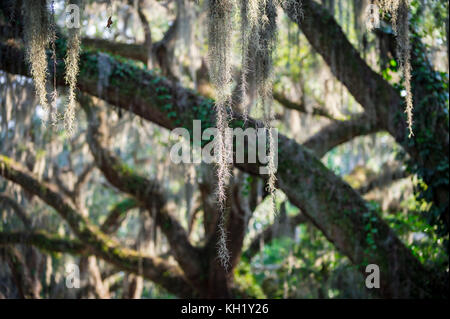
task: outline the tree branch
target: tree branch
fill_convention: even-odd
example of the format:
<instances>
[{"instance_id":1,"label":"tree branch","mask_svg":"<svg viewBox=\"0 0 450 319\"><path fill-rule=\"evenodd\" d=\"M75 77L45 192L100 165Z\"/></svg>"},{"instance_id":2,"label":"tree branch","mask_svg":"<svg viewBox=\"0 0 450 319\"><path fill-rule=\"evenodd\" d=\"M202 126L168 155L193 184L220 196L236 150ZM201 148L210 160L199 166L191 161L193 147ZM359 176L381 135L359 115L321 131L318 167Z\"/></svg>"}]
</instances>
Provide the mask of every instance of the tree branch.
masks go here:
<instances>
[{"instance_id":1,"label":"tree branch","mask_svg":"<svg viewBox=\"0 0 450 319\"><path fill-rule=\"evenodd\" d=\"M335 147L349 141L358 136L370 134L377 132L381 130L372 119L365 113L357 115L349 120L341 121L335 121L324 127L318 132L302 144L312 150L315 155L319 158L323 157L326 153Z\"/></svg>"},{"instance_id":2,"label":"tree branch","mask_svg":"<svg viewBox=\"0 0 450 319\"><path fill-rule=\"evenodd\" d=\"M29 192L39 197L45 202L56 210L67 222L79 239L82 242L98 256L107 261L124 270L142 275L147 278L162 286L169 291L177 295L184 296L190 296L195 295L192 289L183 278L183 274L180 269L169 264L165 261L157 257L146 256L129 249L123 248L114 240L102 233L96 226L92 224L72 207L70 203L57 193L54 186L44 183L38 182L36 178L19 164L0 154L0 175L13 182L20 185Z\"/></svg>"},{"instance_id":3,"label":"tree branch","mask_svg":"<svg viewBox=\"0 0 450 319\"><path fill-rule=\"evenodd\" d=\"M0 245L7 245L20 244L34 246L47 253L54 252L66 253L74 255L80 255L89 254L84 244L78 240L74 240L53 235L50 234L44 231L35 231L31 232L0 232Z\"/></svg>"}]
</instances>

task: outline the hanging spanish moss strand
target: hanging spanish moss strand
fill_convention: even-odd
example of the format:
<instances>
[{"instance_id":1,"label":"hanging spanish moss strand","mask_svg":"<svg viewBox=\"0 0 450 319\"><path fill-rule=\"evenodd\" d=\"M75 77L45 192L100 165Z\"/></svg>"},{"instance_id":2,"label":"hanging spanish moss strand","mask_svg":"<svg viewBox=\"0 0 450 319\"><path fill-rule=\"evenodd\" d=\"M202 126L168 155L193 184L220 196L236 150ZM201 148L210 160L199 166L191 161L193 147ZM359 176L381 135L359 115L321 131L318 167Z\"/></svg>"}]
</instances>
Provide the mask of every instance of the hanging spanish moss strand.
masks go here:
<instances>
[{"instance_id":1,"label":"hanging spanish moss strand","mask_svg":"<svg viewBox=\"0 0 450 319\"><path fill-rule=\"evenodd\" d=\"M275 145L274 138L272 133L271 124L274 118L274 114L272 106L273 100L272 88L273 70L272 54L275 46L277 28L276 21L277 17L276 4L284 9L289 11L295 22L300 23L304 16L301 0L259 0L265 3L265 13L267 25L261 25L261 33L262 43L265 47L262 52L265 52L261 60L264 61L262 65L263 70L262 74L263 76L261 84L262 92L260 93L264 112L264 123L269 139L269 151L268 172L269 176L267 184L267 189L271 196L272 211L277 215L276 198L276 181L275 150ZM299 35L297 38L300 39Z\"/></svg>"},{"instance_id":2,"label":"hanging spanish moss strand","mask_svg":"<svg viewBox=\"0 0 450 319\"><path fill-rule=\"evenodd\" d=\"M75 128L75 115L76 99L76 95L75 91L77 83L77 78L79 71L80 36L79 28L69 28L69 35L67 45L67 51L65 61L65 80L69 87L68 100L68 104L64 114L64 126L69 136L73 135ZM81 1L69 0L69 3L78 5L79 6L81 5Z\"/></svg>"},{"instance_id":3,"label":"hanging spanish moss strand","mask_svg":"<svg viewBox=\"0 0 450 319\"><path fill-rule=\"evenodd\" d=\"M253 37L257 34L255 31L258 21L258 0L240 0L240 8L241 30L241 75L240 82L241 98L240 102L242 106L244 122L247 120L249 114L248 81L248 72L250 71L249 54L251 49L249 45L252 35Z\"/></svg>"},{"instance_id":4,"label":"hanging spanish moss strand","mask_svg":"<svg viewBox=\"0 0 450 319\"><path fill-rule=\"evenodd\" d=\"M227 241L226 222L226 218L224 210L221 210L219 217L218 225L218 229L219 235L217 245L217 257L220 263L227 272L230 266L230 253L227 247Z\"/></svg>"},{"instance_id":5,"label":"hanging spanish moss strand","mask_svg":"<svg viewBox=\"0 0 450 319\"><path fill-rule=\"evenodd\" d=\"M45 0L26 0L23 7L26 24L25 32L26 54L27 59L30 64L30 72L33 79L40 106L41 106L44 112L43 124L46 125L49 114L49 107L47 98L46 81L48 64L47 63L46 48L50 39L47 5Z\"/></svg>"},{"instance_id":6,"label":"hanging spanish moss strand","mask_svg":"<svg viewBox=\"0 0 450 319\"><path fill-rule=\"evenodd\" d=\"M409 137L413 136L413 102L411 86L411 74L412 70L410 58L410 54L409 25L409 21L408 17L409 13L409 0L402 0L398 8L397 15L397 22L395 30L397 34L397 42L400 59L400 64L403 74L404 80L403 78L406 93L405 97L406 107L405 113L407 114L407 121L409 132Z\"/></svg>"},{"instance_id":7,"label":"hanging spanish moss strand","mask_svg":"<svg viewBox=\"0 0 450 319\"><path fill-rule=\"evenodd\" d=\"M247 53L248 45L248 34L249 30L248 11L248 7L249 1L245 0L240 0L241 39L241 77L240 81L241 99L241 105L242 105L244 121L247 121L249 111L248 110L247 84L248 64L248 57Z\"/></svg>"},{"instance_id":8,"label":"hanging spanish moss strand","mask_svg":"<svg viewBox=\"0 0 450 319\"><path fill-rule=\"evenodd\" d=\"M390 13L391 17L392 26L397 38L397 47L401 70L402 70L405 89L405 99L406 107L405 112L407 115L407 121L409 133L409 137L413 136L413 102L411 86L411 75L412 69L410 59L409 23L408 15L409 15L410 0L380 0L379 3L384 12Z\"/></svg>"},{"instance_id":9,"label":"hanging spanish moss strand","mask_svg":"<svg viewBox=\"0 0 450 319\"><path fill-rule=\"evenodd\" d=\"M56 79L57 71L57 66L56 45L55 43L57 38L56 33L55 11L54 8L54 0L51 3L51 12L50 35L50 39L52 54L51 58L53 63L53 90L51 94L50 113L51 113L52 125L56 126L58 121L57 102L58 95L57 86L57 77Z\"/></svg>"},{"instance_id":10,"label":"hanging spanish moss strand","mask_svg":"<svg viewBox=\"0 0 450 319\"><path fill-rule=\"evenodd\" d=\"M222 265L227 269L229 264L229 252L227 248L227 235L225 229L225 218L226 188L230 175L231 168L229 162L230 153L227 144L228 118L227 109L231 100L231 57L232 41L231 41L234 4L234 0L208 0L208 40L209 44L208 48L210 77L216 92L216 124L218 131L218 136L216 137L217 163L217 173L218 177L217 194L217 198L220 211L218 253L218 257Z\"/></svg>"},{"instance_id":11,"label":"hanging spanish moss strand","mask_svg":"<svg viewBox=\"0 0 450 319\"><path fill-rule=\"evenodd\" d=\"M268 177L267 189L271 196L273 211L276 212L276 198L275 194L276 188L276 170L274 160L275 147L272 133L271 124L274 118L274 114L272 106L273 102L272 90L273 66L272 55L275 45L277 28L276 24L277 14L277 9L274 0L260 0L260 7L259 38L259 43L255 60L255 74L259 100L264 118L264 125L269 141Z\"/></svg>"}]
</instances>

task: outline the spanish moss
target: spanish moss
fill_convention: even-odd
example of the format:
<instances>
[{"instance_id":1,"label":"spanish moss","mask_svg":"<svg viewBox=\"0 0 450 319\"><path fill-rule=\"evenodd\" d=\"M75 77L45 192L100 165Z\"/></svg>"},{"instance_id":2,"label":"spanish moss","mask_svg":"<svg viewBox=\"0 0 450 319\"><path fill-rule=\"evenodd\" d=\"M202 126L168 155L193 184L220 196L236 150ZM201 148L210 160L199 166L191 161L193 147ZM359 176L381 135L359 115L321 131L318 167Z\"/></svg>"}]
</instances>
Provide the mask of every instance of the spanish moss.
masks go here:
<instances>
[{"instance_id":1,"label":"spanish moss","mask_svg":"<svg viewBox=\"0 0 450 319\"><path fill-rule=\"evenodd\" d=\"M401 71L402 69L405 92L405 99L406 107L405 112L407 115L407 121L410 139L413 135L413 101L411 87L411 71L410 52L409 27L409 14L410 0L380 0L379 3L383 11L390 14L393 30L397 37L397 47Z\"/></svg>"},{"instance_id":2,"label":"spanish moss","mask_svg":"<svg viewBox=\"0 0 450 319\"><path fill-rule=\"evenodd\" d=\"M50 105L51 109L50 111L51 113L52 125L57 125L58 119L57 100L58 96L57 85L57 64L56 47L55 43L57 39L56 30L55 14L54 1L52 1L51 6L51 16L50 35L50 39L52 55L51 58L53 65L53 90L51 94L51 101Z\"/></svg>"},{"instance_id":3,"label":"spanish moss","mask_svg":"<svg viewBox=\"0 0 450 319\"><path fill-rule=\"evenodd\" d=\"M68 98L68 102L67 107L64 114L64 126L69 136L73 135L75 128L75 117L76 99L76 95L75 91L77 83L77 78L79 71L79 65L80 39L79 28L70 28L67 46L67 52L65 60L65 80L69 87ZM80 5L80 1L73 0L68 2L73 3Z\"/></svg>"},{"instance_id":4,"label":"spanish moss","mask_svg":"<svg viewBox=\"0 0 450 319\"><path fill-rule=\"evenodd\" d=\"M209 45L208 50L210 74L211 80L216 92L216 100L215 104L216 112L216 124L218 131L218 135L216 139L217 163L218 167L217 172L218 179L217 192L217 197L222 221L224 221L225 206L226 198L226 188L230 175L230 167L229 160L230 154L228 146L226 144L227 137L228 119L227 109L230 105L231 99L231 62L232 40L231 41L234 6L235 6L234 0L208 0L208 39ZM220 239L218 250L218 255L223 266L228 265L229 253L226 244L226 234L224 228L220 227Z\"/></svg>"},{"instance_id":5,"label":"spanish moss","mask_svg":"<svg viewBox=\"0 0 450 319\"><path fill-rule=\"evenodd\" d=\"M258 100L262 111L264 124L269 140L269 153L268 172L269 176L268 180L267 189L271 196L273 208L276 212L275 199L276 170L274 160L274 142L271 127L271 123L274 119L272 90L273 66L272 55L275 48L276 35L277 25L276 27L277 9L274 0L264 0L259 2L259 19L258 32L256 48L256 53L254 65Z\"/></svg>"},{"instance_id":6,"label":"spanish moss","mask_svg":"<svg viewBox=\"0 0 450 319\"><path fill-rule=\"evenodd\" d=\"M25 20L28 27L25 30L26 56L31 68L30 72L33 79L39 102L44 112L43 124L47 123L49 112L49 107L47 98L46 79L48 70L47 69L47 62L46 49L50 39L48 12L45 0L29 0L24 2L24 10Z\"/></svg>"}]
</instances>

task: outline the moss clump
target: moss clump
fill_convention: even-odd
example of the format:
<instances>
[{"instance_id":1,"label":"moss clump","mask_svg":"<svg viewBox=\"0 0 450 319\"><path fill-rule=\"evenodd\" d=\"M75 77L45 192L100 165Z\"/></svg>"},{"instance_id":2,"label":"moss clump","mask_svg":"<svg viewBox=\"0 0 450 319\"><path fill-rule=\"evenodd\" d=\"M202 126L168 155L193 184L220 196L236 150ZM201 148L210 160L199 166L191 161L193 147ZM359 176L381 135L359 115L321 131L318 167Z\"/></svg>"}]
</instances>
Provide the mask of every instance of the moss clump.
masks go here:
<instances>
[{"instance_id":1,"label":"moss clump","mask_svg":"<svg viewBox=\"0 0 450 319\"><path fill-rule=\"evenodd\" d=\"M79 28L70 28L69 31L69 36L67 44L67 51L65 61L65 66L66 70L65 75L65 80L69 87L68 100L68 104L65 111L64 116L64 125L69 135L73 135L75 127L74 126L75 118L76 96L75 90L77 83L77 78L79 71L80 38Z\"/></svg>"},{"instance_id":2,"label":"moss clump","mask_svg":"<svg viewBox=\"0 0 450 319\"><path fill-rule=\"evenodd\" d=\"M48 70L46 50L50 40L50 31L46 1L42 0L36 0L34 1L24 1L23 10L24 8L25 28L26 57L30 65L30 72L33 79L37 95L41 106L45 113L44 120L43 122L46 123L49 113L49 107L47 98L46 79Z\"/></svg>"},{"instance_id":3,"label":"moss clump","mask_svg":"<svg viewBox=\"0 0 450 319\"><path fill-rule=\"evenodd\" d=\"M410 0L379 0L378 3L384 12L390 14L393 29L397 37L397 48L400 61L400 66L402 70L405 90L405 102L406 106L405 111L407 115L407 121L409 133L409 137L413 136L413 103L411 83L411 76L412 68L410 58L410 50L411 52L409 36L409 14Z\"/></svg>"},{"instance_id":4,"label":"moss clump","mask_svg":"<svg viewBox=\"0 0 450 319\"><path fill-rule=\"evenodd\" d=\"M231 172L229 160L231 154L230 149L227 145L229 138L227 133L228 123L228 118L227 109L230 105L231 99L231 86L232 82L231 73L231 65L232 43L231 37L233 29L232 26L233 22L234 0L208 0L208 30L210 78L216 91L216 124L218 131L218 136L216 137L217 161L217 169L218 181L216 193L221 216L219 224L218 256L223 266L228 267L230 256L226 245L225 218L226 188Z\"/></svg>"}]
</instances>

